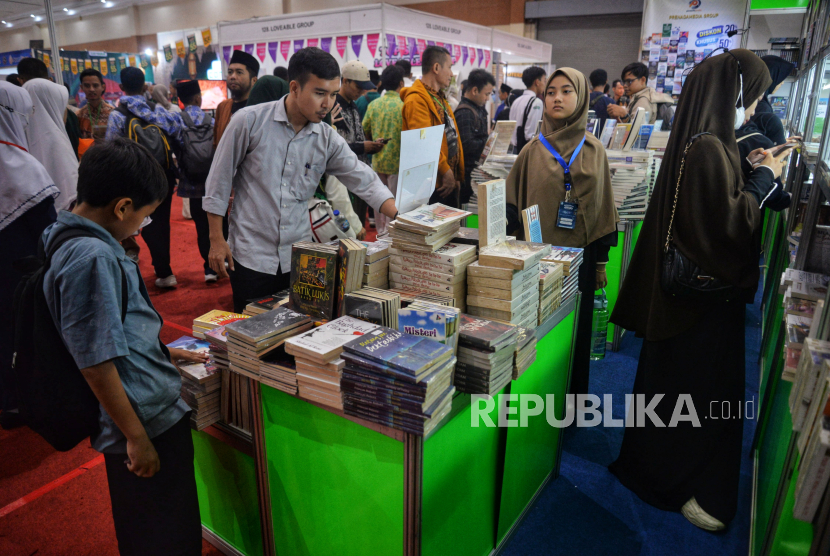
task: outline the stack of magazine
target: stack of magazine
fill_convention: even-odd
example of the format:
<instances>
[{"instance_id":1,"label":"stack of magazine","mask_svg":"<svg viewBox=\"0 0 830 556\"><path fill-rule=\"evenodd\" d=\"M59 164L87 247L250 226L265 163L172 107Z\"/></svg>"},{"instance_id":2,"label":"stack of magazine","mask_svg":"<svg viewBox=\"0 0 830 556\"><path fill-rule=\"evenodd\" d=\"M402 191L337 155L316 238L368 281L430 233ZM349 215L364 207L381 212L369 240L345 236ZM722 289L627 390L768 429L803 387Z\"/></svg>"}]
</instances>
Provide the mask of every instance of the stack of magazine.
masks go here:
<instances>
[{"instance_id":1,"label":"stack of magazine","mask_svg":"<svg viewBox=\"0 0 830 556\"><path fill-rule=\"evenodd\" d=\"M342 357L346 362L342 378L343 407L346 414L417 435L427 435L450 413L453 394L452 376L456 361L451 347L428 338L412 336L392 329L381 327L346 344L343 348Z\"/></svg>"},{"instance_id":2,"label":"stack of magazine","mask_svg":"<svg viewBox=\"0 0 830 556\"><path fill-rule=\"evenodd\" d=\"M220 370L209 364L178 361L176 365L182 377L181 395L183 400L189 405L192 410L190 420L192 427L198 430L203 430L220 419L220 391L222 383ZM197 353L207 354L209 347L208 342L191 337L185 335L167 346Z\"/></svg>"}]
</instances>

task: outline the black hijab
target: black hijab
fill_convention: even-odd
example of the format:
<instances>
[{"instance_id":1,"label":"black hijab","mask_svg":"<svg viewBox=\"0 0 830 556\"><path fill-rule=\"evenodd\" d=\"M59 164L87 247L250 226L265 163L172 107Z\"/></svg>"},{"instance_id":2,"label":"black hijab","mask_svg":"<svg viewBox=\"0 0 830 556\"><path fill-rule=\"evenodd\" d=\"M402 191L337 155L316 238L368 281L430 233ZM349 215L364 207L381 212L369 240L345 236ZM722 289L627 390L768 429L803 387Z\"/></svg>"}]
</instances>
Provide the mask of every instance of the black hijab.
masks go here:
<instances>
[{"instance_id":1,"label":"black hijab","mask_svg":"<svg viewBox=\"0 0 830 556\"><path fill-rule=\"evenodd\" d=\"M761 58L768 68L772 82L765 92L762 100L760 101L756 110L756 114L773 112L771 105L768 99L769 95L791 74L794 64L783 59L777 56L769 55L761 57Z\"/></svg>"},{"instance_id":2,"label":"black hijab","mask_svg":"<svg viewBox=\"0 0 830 556\"><path fill-rule=\"evenodd\" d=\"M742 190L744 181L734 125L742 75L743 106L750 106L769 86L771 79L764 62L749 50L737 49L706 59L690 73L681 93L672 130L640 235L611 319L614 323L643 335L652 342L673 337L692 327L712 306L705 303L676 300L661 290L660 277L663 255L681 163L687 144L692 137L703 132L710 134L696 139L689 150L684 167L673 230L673 243L684 255L715 276L747 290L757 287L761 220L758 200Z\"/></svg>"}]
</instances>

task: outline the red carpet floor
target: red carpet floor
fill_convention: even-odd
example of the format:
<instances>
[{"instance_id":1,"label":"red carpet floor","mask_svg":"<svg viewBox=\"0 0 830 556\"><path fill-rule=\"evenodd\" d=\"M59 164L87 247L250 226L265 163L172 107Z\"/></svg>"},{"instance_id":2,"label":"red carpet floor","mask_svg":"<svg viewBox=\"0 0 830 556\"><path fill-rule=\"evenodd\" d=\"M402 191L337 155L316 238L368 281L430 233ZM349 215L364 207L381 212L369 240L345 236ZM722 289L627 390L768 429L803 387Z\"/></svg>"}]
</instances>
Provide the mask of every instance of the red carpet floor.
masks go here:
<instances>
[{"instance_id":1,"label":"red carpet floor","mask_svg":"<svg viewBox=\"0 0 830 556\"><path fill-rule=\"evenodd\" d=\"M7 556L87 556L106 556L118 554L104 465L100 456L86 441L68 453L57 452L27 427L8 431L0 430L0 555ZM183 335L189 335L193 319L213 309L232 310L231 287L227 279L211 284L204 283L203 264L196 245L196 233L194 223L183 218L181 198L174 197L171 220L171 265L179 283L177 288L163 291L155 287L149 251L141 239L140 269L155 307L166 321L160 336L167 344ZM204 541L202 555L220 555L219 551ZM367 234L374 240L374 229Z\"/></svg>"}]
</instances>

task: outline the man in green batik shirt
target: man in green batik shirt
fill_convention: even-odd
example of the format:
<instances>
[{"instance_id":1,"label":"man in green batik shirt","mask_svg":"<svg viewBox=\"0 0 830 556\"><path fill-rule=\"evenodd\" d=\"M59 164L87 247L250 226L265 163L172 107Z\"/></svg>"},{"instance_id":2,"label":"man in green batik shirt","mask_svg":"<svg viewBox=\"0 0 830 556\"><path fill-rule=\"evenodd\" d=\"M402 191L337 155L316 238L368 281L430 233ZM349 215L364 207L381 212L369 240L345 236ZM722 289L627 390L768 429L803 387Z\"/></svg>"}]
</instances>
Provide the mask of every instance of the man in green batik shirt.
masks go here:
<instances>
[{"instance_id":1,"label":"man in green batik shirt","mask_svg":"<svg viewBox=\"0 0 830 556\"><path fill-rule=\"evenodd\" d=\"M389 141L380 152L373 154L372 161L373 168L383 183L395 194L399 167L403 102L400 97L400 92L404 85L404 73L401 67L392 65L385 68L381 76L381 81L385 92L382 97L370 103L362 123L367 141L382 139ZM377 235L386 235L389 218L376 212Z\"/></svg>"}]
</instances>

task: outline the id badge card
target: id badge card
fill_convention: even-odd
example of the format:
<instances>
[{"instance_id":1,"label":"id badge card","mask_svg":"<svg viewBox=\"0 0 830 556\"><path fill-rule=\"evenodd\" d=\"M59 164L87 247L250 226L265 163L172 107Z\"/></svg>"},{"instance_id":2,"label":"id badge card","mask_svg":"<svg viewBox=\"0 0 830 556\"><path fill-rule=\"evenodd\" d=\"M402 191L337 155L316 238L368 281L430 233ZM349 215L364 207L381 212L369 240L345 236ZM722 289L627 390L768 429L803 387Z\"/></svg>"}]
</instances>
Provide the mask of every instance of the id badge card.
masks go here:
<instances>
[{"instance_id":1,"label":"id badge card","mask_svg":"<svg viewBox=\"0 0 830 556\"><path fill-rule=\"evenodd\" d=\"M564 201L560 203L557 219L557 227L565 229L574 229L576 222L576 216L578 205L576 202Z\"/></svg>"}]
</instances>

